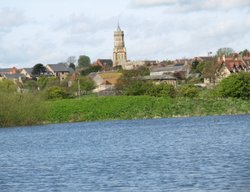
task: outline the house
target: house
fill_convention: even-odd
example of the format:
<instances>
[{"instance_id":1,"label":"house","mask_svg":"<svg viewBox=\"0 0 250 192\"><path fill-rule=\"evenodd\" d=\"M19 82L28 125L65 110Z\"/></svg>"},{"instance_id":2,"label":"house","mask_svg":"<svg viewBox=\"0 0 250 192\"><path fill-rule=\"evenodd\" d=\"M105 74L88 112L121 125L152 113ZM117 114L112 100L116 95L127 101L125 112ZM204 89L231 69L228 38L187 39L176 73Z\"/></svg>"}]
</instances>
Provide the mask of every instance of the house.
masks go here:
<instances>
[{"instance_id":1,"label":"house","mask_svg":"<svg viewBox=\"0 0 250 192\"><path fill-rule=\"evenodd\" d=\"M97 60L94 65L99 66L100 66L105 69L109 69L112 68L113 64L113 61L110 59L97 59Z\"/></svg>"},{"instance_id":2,"label":"house","mask_svg":"<svg viewBox=\"0 0 250 192\"><path fill-rule=\"evenodd\" d=\"M249 69L250 67L250 56L244 56L246 57L242 57L242 60Z\"/></svg>"},{"instance_id":3,"label":"house","mask_svg":"<svg viewBox=\"0 0 250 192\"><path fill-rule=\"evenodd\" d=\"M14 74L5 74L1 75L3 79L13 80L14 82L18 81L22 83L22 80L26 77L22 74L18 73Z\"/></svg>"},{"instance_id":4,"label":"house","mask_svg":"<svg viewBox=\"0 0 250 192\"><path fill-rule=\"evenodd\" d=\"M114 88L117 83L118 79L120 78L122 74L117 72L100 72L96 73L90 73L89 76L95 83L96 84L96 88L93 91L93 92L98 93L107 92L105 93L110 92L110 93L114 92Z\"/></svg>"},{"instance_id":5,"label":"house","mask_svg":"<svg viewBox=\"0 0 250 192\"><path fill-rule=\"evenodd\" d=\"M177 84L177 78L176 78L171 75L151 75L149 76L144 76L143 79L146 80L152 80L155 84L166 83L170 85L173 85L175 88Z\"/></svg>"},{"instance_id":6,"label":"house","mask_svg":"<svg viewBox=\"0 0 250 192\"><path fill-rule=\"evenodd\" d=\"M73 73L73 69L66 66L66 64L62 63L58 63L60 64L47 64L46 66L48 73L50 73L56 77L58 77L61 81L65 79L66 79L67 76L71 73Z\"/></svg>"},{"instance_id":7,"label":"house","mask_svg":"<svg viewBox=\"0 0 250 192\"><path fill-rule=\"evenodd\" d=\"M20 74L23 74L26 78L31 79L33 75L32 76L32 72L33 68L25 68L21 69L21 70Z\"/></svg>"},{"instance_id":8,"label":"house","mask_svg":"<svg viewBox=\"0 0 250 192\"><path fill-rule=\"evenodd\" d=\"M179 73L183 73L183 76L186 77L189 73L190 69L190 65L181 63L175 63L177 64L173 64L162 67L161 66L153 67L150 68L150 76L160 76L168 74L169 75L173 75Z\"/></svg>"},{"instance_id":9,"label":"house","mask_svg":"<svg viewBox=\"0 0 250 192\"><path fill-rule=\"evenodd\" d=\"M11 68L0 68L0 74L14 74L18 73L18 69L15 67Z\"/></svg>"},{"instance_id":10,"label":"house","mask_svg":"<svg viewBox=\"0 0 250 192\"><path fill-rule=\"evenodd\" d=\"M246 58L244 59L238 56L231 57L227 57L223 56L221 60L221 58L218 58L218 63L219 63L218 67L216 71L216 75L215 82L217 83L221 81L223 79L229 76L233 73L235 73L243 71L250 71L250 58Z\"/></svg>"},{"instance_id":11,"label":"house","mask_svg":"<svg viewBox=\"0 0 250 192\"><path fill-rule=\"evenodd\" d=\"M125 70L131 70L136 69L143 66L146 67L153 66L151 65L155 65L159 62L158 61L152 60L140 60L136 61L128 61L124 63L123 62L122 68Z\"/></svg>"}]
</instances>

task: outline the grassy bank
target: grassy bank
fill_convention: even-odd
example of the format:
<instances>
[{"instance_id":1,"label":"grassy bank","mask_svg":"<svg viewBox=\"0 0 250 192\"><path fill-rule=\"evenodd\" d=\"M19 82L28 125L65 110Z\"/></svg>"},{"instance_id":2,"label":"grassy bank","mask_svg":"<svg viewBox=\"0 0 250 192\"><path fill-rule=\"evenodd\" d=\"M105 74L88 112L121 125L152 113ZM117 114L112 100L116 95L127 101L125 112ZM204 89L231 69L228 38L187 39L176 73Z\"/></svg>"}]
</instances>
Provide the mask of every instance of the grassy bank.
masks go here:
<instances>
[{"instance_id":1,"label":"grassy bank","mask_svg":"<svg viewBox=\"0 0 250 192\"><path fill-rule=\"evenodd\" d=\"M143 96L119 96L117 97L87 97L79 99L71 99L63 100L47 101L46 105L50 106L47 116L47 122L50 123L73 122L78 121L88 121L111 120L139 119L150 118L170 117L193 116L241 114L250 114L250 102L245 100L233 99L200 99L178 98L170 99L172 98Z\"/></svg>"},{"instance_id":2,"label":"grassy bank","mask_svg":"<svg viewBox=\"0 0 250 192\"><path fill-rule=\"evenodd\" d=\"M221 115L244 114L250 114L250 101L237 99L205 99L175 98L140 96L125 96L103 97L83 97L80 99L63 99L46 101L41 99L36 95L27 95L25 96L5 94L1 93L0 108L0 127L31 125L41 124L69 122L90 121L115 120L137 119L171 117L192 116Z\"/></svg>"}]
</instances>

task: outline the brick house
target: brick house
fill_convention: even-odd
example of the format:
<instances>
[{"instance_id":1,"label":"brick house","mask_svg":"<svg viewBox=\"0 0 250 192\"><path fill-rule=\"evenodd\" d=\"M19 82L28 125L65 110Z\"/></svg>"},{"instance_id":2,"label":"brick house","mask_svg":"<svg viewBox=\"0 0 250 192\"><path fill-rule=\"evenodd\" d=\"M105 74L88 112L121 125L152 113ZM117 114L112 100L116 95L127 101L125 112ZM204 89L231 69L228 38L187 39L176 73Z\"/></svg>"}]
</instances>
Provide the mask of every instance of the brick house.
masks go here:
<instances>
[{"instance_id":1,"label":"brick house","mask_svg":"<svg viewBox=\"0 0 250 192\"><path fill-rule=\"evenodd\" d=\"M221 81L223 79L229 76L233 73L241 72L242 71L249 72L250 70L250 57L246 57L244 58L240 57L237 55L238 56L228 57L223 56L221 60L221 58L218 59L219 64L215 75L215 83L217 83Z\"/></svg>"},{"instance_id":2,"label":"brick house","mask_svg":"<svg viewBox=\"0 0 250 192\"><path fill-rule=\"evenodd\" d=\"M17 74L18 73L18 69L15 67L11 68L0 68L0 75L7 74Z\"/></svg>"}]
</instances>

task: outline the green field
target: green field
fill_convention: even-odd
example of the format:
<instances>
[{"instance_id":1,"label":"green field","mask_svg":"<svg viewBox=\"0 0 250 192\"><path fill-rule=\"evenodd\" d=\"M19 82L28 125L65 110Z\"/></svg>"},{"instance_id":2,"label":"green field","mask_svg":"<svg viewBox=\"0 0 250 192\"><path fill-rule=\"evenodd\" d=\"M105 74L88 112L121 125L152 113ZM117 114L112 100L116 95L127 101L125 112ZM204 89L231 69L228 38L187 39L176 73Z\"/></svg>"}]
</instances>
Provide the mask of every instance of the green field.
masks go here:
<instances>
[{"instance_id":1,"label":"green field","mask_svg":"<svg viewBox=\"0 0 250 192\"><path fill-rule=\"evenodd\" d=\"M139 96L115 96L113 97L84 97L80 99L71 99L48 101L45 102L49 107L46 119L46 123L56 123L69 122L90 121L115 120L136 119L155 118L172 117L195 116L218 115L246 114L250 114L250 102L245 100L235 99L201 99L179 98L173 98L175 99L161 97Z\"/></svg>"}]
</instances>

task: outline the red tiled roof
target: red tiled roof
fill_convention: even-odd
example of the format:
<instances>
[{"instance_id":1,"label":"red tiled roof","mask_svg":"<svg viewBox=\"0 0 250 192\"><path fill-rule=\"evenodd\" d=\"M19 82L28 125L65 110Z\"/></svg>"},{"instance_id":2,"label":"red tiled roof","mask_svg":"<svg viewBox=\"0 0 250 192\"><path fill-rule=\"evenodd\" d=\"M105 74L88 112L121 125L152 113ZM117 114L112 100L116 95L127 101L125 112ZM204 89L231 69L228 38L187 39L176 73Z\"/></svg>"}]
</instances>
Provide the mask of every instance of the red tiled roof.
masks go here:
<instances>
[{"instance_id":1,"label":"red tiled roof","mask_svg":"<svg viewBox=\"0 0 250 192\"><path fill-rule=\"evenodd\" d=\"M226 58L225 64L229 71L233 71L234 69L238 70L236 69L242 69L246 68L245 63L244 65L243 61L239 60L235 60L230 58Z\"/></svg>"}]
</instances>

